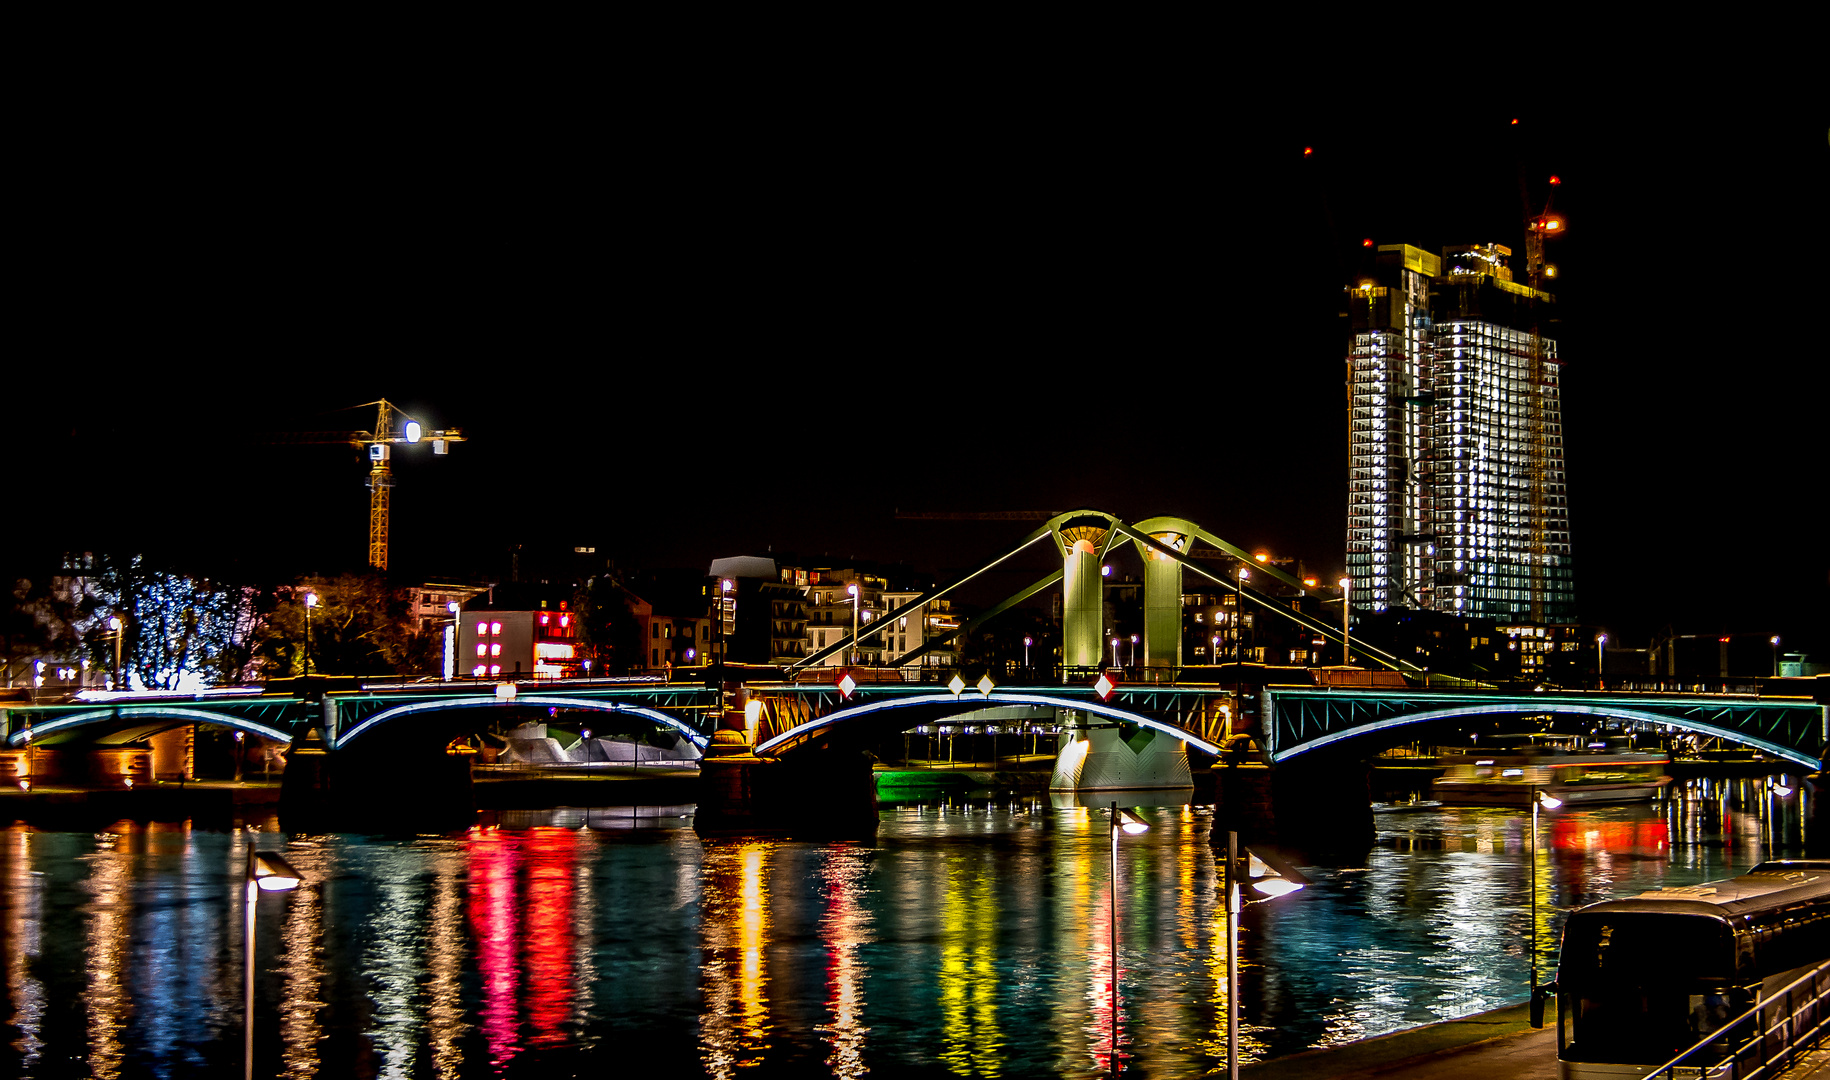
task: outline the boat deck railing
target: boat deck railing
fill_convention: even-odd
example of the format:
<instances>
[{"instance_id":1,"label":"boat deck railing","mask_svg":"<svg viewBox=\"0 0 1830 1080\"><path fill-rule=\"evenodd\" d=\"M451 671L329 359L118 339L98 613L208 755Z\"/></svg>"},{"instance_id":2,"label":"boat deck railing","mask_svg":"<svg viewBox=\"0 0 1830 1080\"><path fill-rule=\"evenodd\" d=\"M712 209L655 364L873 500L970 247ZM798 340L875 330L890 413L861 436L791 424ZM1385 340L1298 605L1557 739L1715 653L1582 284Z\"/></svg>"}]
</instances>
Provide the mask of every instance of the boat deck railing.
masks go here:
<instances>
[{"instance_id":1,"label":"boat deck railing","mask_svg":"<svg viewBox=\"0 0 1830 1080\"><path fill-rule=\"evenodd\" d=\"M1696 1078L1703 1080L1776 1080L1800 1057L1819 1046L1830 1031L1830 962L1824 963L1770 995L1667 1063L1647 1073L1642 1080L1672 1080Z\"/></svg>"}]
</instances>

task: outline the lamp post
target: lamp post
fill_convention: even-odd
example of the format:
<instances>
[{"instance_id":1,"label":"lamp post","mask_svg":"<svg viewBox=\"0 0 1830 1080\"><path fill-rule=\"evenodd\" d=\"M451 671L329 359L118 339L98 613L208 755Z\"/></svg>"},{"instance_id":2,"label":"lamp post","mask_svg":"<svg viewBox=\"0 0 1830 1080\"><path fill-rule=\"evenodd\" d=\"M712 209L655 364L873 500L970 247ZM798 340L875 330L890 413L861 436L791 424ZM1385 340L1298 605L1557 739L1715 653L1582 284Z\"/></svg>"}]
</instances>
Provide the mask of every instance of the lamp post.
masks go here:
<instances>
[{"instance_id":1,"label":"lamp post","mask_svg":"<svg viewBox=\"0 0 1830 1080\"><path fill-rule=\"evenodd\" d=\"M847 585L847 591L851 598L853 619L850 646L850 666L857 666L859 653L858 642L861 590L856 582Z\"/></svg>"},{"instance_id":2,"label":"lamp post","mask_svg":"<svg viewBox=\"0 0 1830 1080\"><path fill-rule=\"evenodd\" d=\"M1111 856L1109 888L1110 969L1110 1029L1108 1063L1110 1072L1116 1076L1118 1066L1116 1048L1119 1008L1118 982L1119 978L1117 892L1118 870L1118 839L1120 830L1129 835L1138 835L1148 830L1148 824L1130 809L1121 810L1115 802L1111 804L1109 827Z\"/></svg>"},{"instance_id":3,"label":"lamp post","mask_svg":"<svg viewBox=\"0 0 1830 1080\"><path fill-rule=\"evenodd\" d=\"M107 622L114 640L114 660L113 671L114 689L117 693L123 690L123 685L121 679L121 662L123 622L118 616L111 616Z\"/></svg>"},{"instance_id":4,"label":"lamp post","mask_svg":"<svg viewBox=\"0 0 1830 1080\"><path fill-rule=\"evenodd\" d=\"M1543 1027L1544 1000L1547 995L1538 985L1538 896L1537 881L1538 819L1540 807L1546 810L1554 810L1562 805L1562 800L1548 795L1534 786L1531 790L1531 842L1529 875L1531 904L1530 963L1530 1021L1533 1027Z\"/></svg>"},{"instance_id":5,"label":"lamp post","mask_svg":"<svg viewBox=\"0 0 1830 1080\"><path fill-rule=\"evenodd\" d=\"M1238 570L1235 585L1235 611L1233 615L1235 643L1235 661L1243 663L1243 632L1244 628L1243 615L1243 582L1251 575L1247 567L1241 566Z\"/></svg>"},{"instance_id":6,"label":"lamp post","mask_svg":"<svg viewBox=\"0 0 1830 1080\"><path fill-rule=\"evenodd\" d=\"M1220 661L1220 651L1222 639L1222 634L1216 633L1211 637L1210 642L1213 652L1213 661L1217 666Z\"/></svg>"},{"instance_id":7,"label":"lamp post","mask_svg":"<svg viewBox=\"0 0 1830 1080\"><path fill-rule=\"evenodd\" d=\"M1338 580L1342 591L1342 602L1343 654L1342 661L1344 666L1350 665L1350 625L1349 620L1351 580L1351 576L1344 576Z\"/></svg>"},{"instance_id":8,"label":"lamp post","mask_svg":"<svg viewBox=\"0 0 1830 1080\"><path fill-rule=\"evenodd\" d=\"M1778 656L1778 649L1781 639L1777 634L1770 638L1770 644L1772 648L1773 660L1773 676L1778 677L1781 673L1780 664Z\"/></svg>"},{"instance_id":9,"label":"lamp post","mask_svg":"<svg viewBox=\"0 0 1830 1080\"><path fill-rule=\"evenodd\" d=\"M1130 637L1130 659L1132 668L1136 668L1136 659L1135 655L1137 646L1139 642L1139 635L1133 633Z\"/></svg>"},{"instance_id":10,"label":"lamp post","mask_svg":"<svg viewBox=\"0 0 1830 1080\"><path fill-rule=\"evenodd\" d=\"M1596 638L1597 654L1597 688L1604 688L1603 678L1605 669L1605 655L1604 648L1609 636L1604 632L1598 634Z\"/></svg>"},{"instance_id":11,"label":"lamp post","mask_svg":"<svg viewBox=\"0 0 1830 1080\"><path fill-rule=\"evenodd\" d=\"M261 891L288 891L297 887L303 877L278 854L257 852L255 847L256 833L249 827L247 838L247 856L245 878L245 925L244 1040L244 1080L253 1080L256 902Z\"/></svg>"},{"instance_id":12,"label":"lamp post","mask_svg":"<svg viewBox=\"0 0 1830 1080\"><path fill-rule=\"evenodd\" d=\"M306 617L306 643L304 661L304 674L308 676L311 674L311 658L312 644L311 621L312 611L318 604L318 598L315 592L308 592L304 595L304 602Z\"/></svg>"},{"instance_id":13,"label":"lamp post","mask_svg":"<svg viewBox=\"0 0 1830 1080\"><path fill-rule=\"evenodd\" d=\"M1119 660L1119 650L1120 640L1117 636L1110 639L1110 643L1112 650L1112 666L1116 668L1120 667Z\"/></svg>"},{"instance_id":14,"label":"lamp post","mask_svg":"<svg viewBox=\"0 0 1830 1080\"><path fill-rule=\"evenodd\" d=\"M1239 1080L1238 1029L1238 954L1237 949L1239 917L1243 907L1241 886L1248 884L1266 899L1287 895L1305 887L1310 882L1292 867L1268 853L1246 848L1246 857L1242 864L1237 831L1228 829L1227 854L1223 875L1227 914L1227 1036L1229 1080ZM1264 874L1254 874L1252 864L1254 859L1264 867Z\"/></svg>"}]
</instances>

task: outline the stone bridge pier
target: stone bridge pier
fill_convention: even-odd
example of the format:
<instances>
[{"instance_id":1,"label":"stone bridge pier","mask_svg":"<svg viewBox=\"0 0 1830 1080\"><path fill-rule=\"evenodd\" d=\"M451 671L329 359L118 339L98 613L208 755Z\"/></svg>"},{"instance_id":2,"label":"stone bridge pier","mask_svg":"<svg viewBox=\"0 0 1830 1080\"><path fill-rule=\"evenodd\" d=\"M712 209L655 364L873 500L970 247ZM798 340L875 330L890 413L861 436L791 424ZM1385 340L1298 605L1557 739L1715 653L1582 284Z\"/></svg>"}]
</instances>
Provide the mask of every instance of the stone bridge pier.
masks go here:
<instances>
[{"instance_id":1,"label":"stone bridge pier","mask_svg":"<svg viewBox=\"0 0 1830 1080\"><path fill-rule=\"evenodd\" d=\"M870 758L860 749L841 747L805 748L778 758L754 756L741 741L741 733L721 731L718 736L736 736L727 742L716 737L707 757L701 762L700 795L694 826L702 835L766 833L825 839L874 839L878 823L875 784Z\"/></svg>"},{"instance_id":2,"label":"stone bridge pier","mask_svg":"<svg viewBox=\"0 0 1830 1080\"><path fill-rule=\"evenodd\" d=\"M360 746L330 751L319 738L298 741L287 751L279 811L282 827L288 831L440 831L474 825L475 805L470 755L447 755L443 743L428 745L393 739L364 740Z\"/></svg>"},{"instance_id":3,"label":"stone bridge pier","mask_svg":"<svg viewBox=\"0 0 1830 1080\"><path fill-rule=\"evenodd\" d=\"M1213 828L1217 843L1224 845L1226 830L1237 830L1244 840L1316 851L1362 850L1371 844L1374 834L1369 778L1372 765L1347 756L1330 756L1271 765L1256 760L1214 765L1216 807Z\"/></svg>"}]
</instances>

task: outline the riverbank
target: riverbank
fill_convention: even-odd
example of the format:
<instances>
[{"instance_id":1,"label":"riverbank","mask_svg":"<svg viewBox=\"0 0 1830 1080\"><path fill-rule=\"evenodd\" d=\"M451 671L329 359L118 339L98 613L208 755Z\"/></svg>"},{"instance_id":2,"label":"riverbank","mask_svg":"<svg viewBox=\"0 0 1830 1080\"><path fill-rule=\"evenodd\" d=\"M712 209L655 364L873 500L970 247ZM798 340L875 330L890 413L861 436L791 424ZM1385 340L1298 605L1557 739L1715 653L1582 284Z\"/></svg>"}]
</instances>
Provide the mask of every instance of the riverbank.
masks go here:
<instances>
[{"instance_id":1,"label":"riverbank","mask_svg":"<svg viewBox=\"0 0 1830 1080\"><path fill-rule=\"evenodd\" d=\"M1557 1074L1554 1002L1550 1007L1551 1025L1539 1030L1529 1026L1529 1005L1521 1004L1328 1048L1307 1051L1241 1067L1241 1075L1256 1080L1439 1080L1540 1080Z\"/></svg>"},{"instance_id":2,"label":"riverbank","mask_svg":"<svg viewBox=\"0 0 1830 1080\"><path fill-rule=\"evenodd\" d=\"M0 823L20 821L44 828L88 827L97 822L121 820L197 820L201 822L231 822L252 813L274 813L280 800L280 781L274 780L158 782L131 788L94 788L50 783L34 784L30 791L0 787Z\"/></svg>"}]
</instances>

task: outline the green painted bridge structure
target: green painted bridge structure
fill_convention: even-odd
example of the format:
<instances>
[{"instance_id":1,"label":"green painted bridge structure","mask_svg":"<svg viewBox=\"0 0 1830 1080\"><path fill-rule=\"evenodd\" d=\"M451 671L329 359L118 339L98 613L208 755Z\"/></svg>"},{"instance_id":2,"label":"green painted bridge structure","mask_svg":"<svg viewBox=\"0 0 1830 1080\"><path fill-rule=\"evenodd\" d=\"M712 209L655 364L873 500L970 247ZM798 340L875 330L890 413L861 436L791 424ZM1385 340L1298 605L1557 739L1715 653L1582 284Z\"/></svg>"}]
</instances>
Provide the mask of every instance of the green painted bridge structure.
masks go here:
<instances>
[{"instance_id":1,"label":"green painted bridge structure","mask_svg":"<svg viewBox=\"0 0 1830 1080\"><path fill-rule=\"evenodd\" d=\"M745 713L715 684L554 680L511 684L392 684L312 694L236 692L201 695L122 695L112 700L0 707L5 744L121 746L182 725L201 723L236 729L286 744L316 736L328 752L345 752L386 729L402 730L415 717L490 710L618 713L676 730L704 750L718 726L743 727ZM1811 770L1821 769L1830 743L1830 708L1807 698L1617 692L1363 689L1268 686L1259 690L1259 731L1254 733L1272 764L1425 721L1489 716L1578 716L1653 723L1755 747ZM743 701L760 703L755 753L776 758L846 733L897 731L984 708L1026 706L1039 710L1070 709L1175 735L1200 752L1216 754L1227 730L1220 708L1232 700L1227 688L1213 685L1120 684L1103 696L1091 686L1001 686L953 690L932 684L864 683L847 690L824 681L749 683L740 692Z\"/></svg>"}]
</instances>

